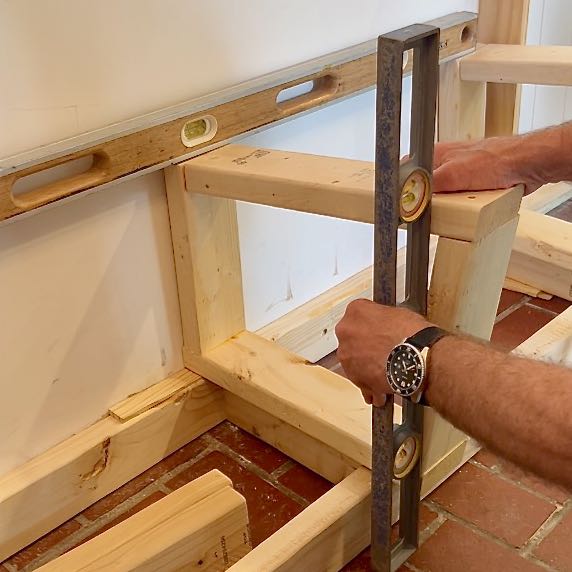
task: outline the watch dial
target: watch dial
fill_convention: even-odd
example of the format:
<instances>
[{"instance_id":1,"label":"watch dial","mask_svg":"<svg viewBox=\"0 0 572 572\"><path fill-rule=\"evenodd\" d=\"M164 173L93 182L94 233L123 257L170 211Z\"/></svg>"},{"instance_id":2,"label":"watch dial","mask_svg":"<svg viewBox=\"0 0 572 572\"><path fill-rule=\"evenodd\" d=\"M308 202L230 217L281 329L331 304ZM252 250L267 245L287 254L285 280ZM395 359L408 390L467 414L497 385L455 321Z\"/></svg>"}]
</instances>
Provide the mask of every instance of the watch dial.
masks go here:
<instances>
[{"instance_id":1,"label":"watch dial","mask_svg":"<svg viewBox=\"0 0 572 572\"><path fill-rule=\"evenodd\" d=\"M387 373L388 381L393 390L400 395L409 396L415 392L419 387L423 379L424 373L424 365L423 360L417 349L408 344L404 343L396 347L389 356L387 367Z\"/></svg>"}]
</instances>

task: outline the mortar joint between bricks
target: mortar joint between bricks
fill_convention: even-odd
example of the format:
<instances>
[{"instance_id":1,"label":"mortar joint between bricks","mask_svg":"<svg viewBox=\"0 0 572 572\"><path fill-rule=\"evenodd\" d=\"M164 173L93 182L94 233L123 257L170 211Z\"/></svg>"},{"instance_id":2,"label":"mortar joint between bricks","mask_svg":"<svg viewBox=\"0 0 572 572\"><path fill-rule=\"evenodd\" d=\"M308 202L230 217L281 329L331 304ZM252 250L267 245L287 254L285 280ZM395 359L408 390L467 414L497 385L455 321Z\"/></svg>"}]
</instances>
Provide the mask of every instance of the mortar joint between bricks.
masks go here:
<instances>
[{"instance_id":1,"label":"mortar joint between bricks","mask_svg":"<svg viewBox=\"0 0 572 572\"><path fill-rule=\"evenodd\" d=\"M446 519L457 523L472 531L480 536L493 542L502 547L507 548L519 554L519 548L487 531L480 528L477 525L454 514L432 500L427 500L426 503L428 507L435 512L443 515Z\"/></svg>"},{"instance_id":2,"label":"mortar joint between bricks","mask_svg":"<svg viewBox=\"0 0 572 572\"><path fill-rule=\"evenodd\" d=\"M272 478L277 479L283 475L287 472L292 468L296 466L296 463L290 459L289 459L269 474Z\"/></svg>"},{"instance_id":3,"label":"mortar joint between bricks","mask_svg":"<svg viewBox=\"0 0 572 572\"><path fill-rule=\"evenodd\" d=\"M225 444L217 440L211 436L207 435L208 442L213 447L232 459L243 467L271 485L287 497L306 508L310 503L305 499L285 486L276 478L271 474L259 467L254 463L241 455Z\"/></svg>"},{"instance_id":4,"label":"mortar joint between bricks","mask_svg":"<svg viewBox=\"0 0 572 572\"><path fill-rule=\"evenodd\" d=\"M563 505L557 501L527 486L518 480L515 480L505 475L502 469L499 465L488 466L483 464L474 458L471 458L469 463L485 471L498 477L502 480L515 486L540 499L550 503L556 507L554 508L561 508Z\"/></svg>"},{"instance_id":5,"label":"mortar joint between bricks","mask_svg":"<svg viewBox=\"0 0 572 572\"><path fill-rule=\"evenodd\" d=\"M532 297L524 295L522 299L516 302L501 312L496 316L494 321L495 325L508 316L514 312L528 303Z\"/></svg>"},{"instance_id":6,"label":"mortar joint between bricks","mask_svg":"<svg viewBox=\"0 0 572 572\"><path fill-rule=\"evenodd\" d=\"M568 500L564 505L556 509L542 524L537 530L520 549L520 554L528 558L532 558L536 561L537 557L533 557L532 553L538 546L556 527L572 509L572 501Z\"/></svg>"}]
</instances>

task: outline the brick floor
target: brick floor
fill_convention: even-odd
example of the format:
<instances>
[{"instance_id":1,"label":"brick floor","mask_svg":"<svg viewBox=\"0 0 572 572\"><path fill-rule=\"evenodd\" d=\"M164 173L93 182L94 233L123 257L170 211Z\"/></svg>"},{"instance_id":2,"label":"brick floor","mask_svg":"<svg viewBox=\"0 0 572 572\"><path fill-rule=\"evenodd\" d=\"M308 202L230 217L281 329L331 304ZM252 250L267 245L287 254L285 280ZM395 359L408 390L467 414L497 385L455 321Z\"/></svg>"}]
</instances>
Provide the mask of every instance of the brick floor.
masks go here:
<instances>
[{"instance_id":1,"label":"brick floor","mask_svg":"<svg viewBox=\"0 0 572 572\"><path fill-rule=\"evenodd\" d=\"M572 494L524 473L488 451L482 451L441 486L421 507L421 548L398 572L531 572L535 571L572 572ZM141 475L0 565L0 572L28 572L116 524L212 468L218 468L231 478L236 489L246 496L254 543L258 544L331 487L329 483L258 439L225 422L174 453ZM499 306L501 315L494 332L494 342L508 351L570 304L555 298L548 303L504 292ZM365 572L370 570L367 549L344 568L344 572ZM341 371L333 354L324 362L330 369Z\"/></svg>"},{"instance_id":2,"label":"brick floor","mask_svg":"<svg viewBox=\"0 0 572 572\"><path fill-rule=\"evenodd\" d=\"M304 509L304 505L292 499L279 490L275 486L249 470L232 458L219 451L213 451L206 457L191 466L186 470L166 483L167 488L176 489L215 468L227 475L232 480L235 489L245 497L248 509L250 523L252 544L256 546Z\"/></svg>"},{"instance_id":3,"label":"brick floor","mask_svg":"<svg viewBox=\"0 0 572 572\"><path fill-rule=\"evenodd\" d=\"M443 524L411 558L409 563L419 570L426 572L539 572L543 569L535 564L522 558L515 551L491 541L481 534L461 524L449 520Z\"/></svg>"},{"instance_id":4,"label":"brick floor","mask_svg":"<svg viewBox=\"0 0 572 572\"><path fill-rule=\"evenodd\" d=\"M546 562L559 570L572 570L572 511L570 508L558 525L546 537L539 545L534 552L535 556Z\"/></svg>"},{"instance_id":5,"label":"brick floor","mask_svg":"<svg viewBox=\"0 0 572 572\"><path fill-rule=\"evenodd\" d=\"M501 479L492 473L471 464L467 464L430 495L430 499L441 507L454 515L503 540L512 545L520 547L529 539L555 510L555 505L542 499L510 482Z\"/></svg>"},{"instance_id":6,"label":"brick floor","mask_svg":"<svg viewBox=\"0 0 572 572\"><path fill-rule=\"evenodd\" d=\"M556 314L538 308L533 306L526 305L517 308L511 313L495 325L491 341L499 348L507 351L511 351L527 339L535 332L553 319Z\"/></svg>"}]
</instances>

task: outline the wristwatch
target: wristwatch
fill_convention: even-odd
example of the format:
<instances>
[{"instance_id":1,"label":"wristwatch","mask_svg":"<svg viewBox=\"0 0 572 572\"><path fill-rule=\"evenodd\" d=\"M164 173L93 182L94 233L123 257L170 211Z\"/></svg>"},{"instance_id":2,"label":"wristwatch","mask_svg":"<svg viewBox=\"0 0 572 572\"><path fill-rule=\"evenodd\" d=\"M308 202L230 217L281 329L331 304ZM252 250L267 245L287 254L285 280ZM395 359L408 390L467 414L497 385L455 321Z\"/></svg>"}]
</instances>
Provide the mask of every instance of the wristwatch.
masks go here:
<instances>
[{"instance_id":1,"label":"wristwatch","mask_svg":"<svg viewBox=\"0 0 572 572\"><path fill-rule=\"evenodd\" d=\"M386 370L388 383L395 394L407 398L416 403L421 401L427 376L427 369L429 350L435 343L450 333L435 326L431 326L421 330L398 345L390 352L387 361Z\"/></svg>"}]
</instances>

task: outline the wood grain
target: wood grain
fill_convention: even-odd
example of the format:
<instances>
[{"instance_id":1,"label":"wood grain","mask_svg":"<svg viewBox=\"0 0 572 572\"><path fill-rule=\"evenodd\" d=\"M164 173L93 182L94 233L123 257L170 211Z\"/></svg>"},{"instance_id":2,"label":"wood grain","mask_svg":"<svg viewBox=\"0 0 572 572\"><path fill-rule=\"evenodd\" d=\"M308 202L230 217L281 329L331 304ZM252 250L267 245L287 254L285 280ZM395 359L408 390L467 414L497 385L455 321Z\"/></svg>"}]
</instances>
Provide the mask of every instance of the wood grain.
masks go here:
<instances>
[{"instance_id":1,"label":"wood grain","mask_svg":"<svg viewBox=\"0 0 572 572\"><path fill-rule=\"evenodd\" d=\"M373 223L374 183L374 166L371 162L267 149L261 149L240 145L228 145L181 164L185 171L184 181L188 192L220 197L369 223ZM438 235L468 241L480 240L495 228L511 219L521 200L522 187L507 190L472 193L447 193L433 195L432 202L431 233Z\"/></svg>"},{"instance_id":2,"label":"wood grain","mask_svg":"<svg viewBox=\"0 0 572 572\"><path fill-rule=\"evenodd\" d=\"M462 79L466 81L515 84L531 84L561 86L572 86L572 46L530 46L490 44L478 47L476 52L462 59L460 63L460 74Z\"/></svg>"},{"instance_id":3,"label":"wood grain","mask_svg":"<svg viewBox=\"0 0 572 572\"><path fill-rule=\"evenodd\" d=\"M479 19L478 30L480 43L491 44L514 44L521 45L525 43L526 37L530 0L479 0ZM489 84L487 88L486 121L486 128L485 133L487 137L506 135L511 135L517 131L520 103L520 86Z\"/></svg>"},{"instance_id":4,"label":"wood grain","mask_svg":"<svg viewBox=\"0 0 572 572\"><path fill-rule=\"evenodd\" d=\"M230 337L244 330L245 324L237 213L235 201L222 198L203 196L186 192L183 167L174 166L165 170L165 176L181 314L184 344L187 350L199 354L225 341Z\"/></svg>"}]
</instances>

